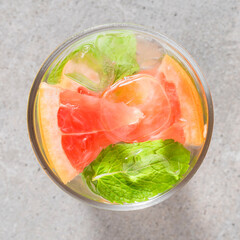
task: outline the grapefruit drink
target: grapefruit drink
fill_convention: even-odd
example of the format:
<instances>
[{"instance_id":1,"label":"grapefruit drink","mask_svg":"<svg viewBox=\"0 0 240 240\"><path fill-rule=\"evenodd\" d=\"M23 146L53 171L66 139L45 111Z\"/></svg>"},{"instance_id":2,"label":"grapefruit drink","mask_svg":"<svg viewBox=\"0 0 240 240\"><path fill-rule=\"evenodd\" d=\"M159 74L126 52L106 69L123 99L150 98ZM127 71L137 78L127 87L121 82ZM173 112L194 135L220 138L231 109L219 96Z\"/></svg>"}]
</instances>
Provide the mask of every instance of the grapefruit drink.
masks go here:
<instances>
[{"instance_id":1,"label":"grapefruit drink","mask_svg":"<svg viewBox=\"0 0 240 240\"><path fill-rule=\"evenodd\" d=\"M92 29L72 38L59 47L49 58L45 63L36 78L30 94L28 114L29 133L36 154L47 173L64 189L69 193L95 206L116 210L125 210L142 208L152 205L165 199L188 180L196 171L204 157L211 137L212 125L211 98L203 78L197 67L186 52L162 35L149 32L139 27L122 25L114 25Z\"/></svg>"}]
</instances>

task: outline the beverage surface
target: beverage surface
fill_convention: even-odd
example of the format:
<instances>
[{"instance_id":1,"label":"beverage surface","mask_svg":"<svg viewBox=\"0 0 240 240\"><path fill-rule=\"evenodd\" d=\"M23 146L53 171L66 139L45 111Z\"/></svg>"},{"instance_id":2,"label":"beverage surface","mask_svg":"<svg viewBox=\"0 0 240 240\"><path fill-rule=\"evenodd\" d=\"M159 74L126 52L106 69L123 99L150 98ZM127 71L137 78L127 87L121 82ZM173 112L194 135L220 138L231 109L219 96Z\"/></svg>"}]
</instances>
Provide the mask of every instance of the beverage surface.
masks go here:
<instances>
[{"instance_id":1,"label":"beverage surface","mask_svg":"<svg viewBox=\"0 0 240 240\"><path fill-rule=\"evenodd\" d=\"M130 31L117 31L100 33L74 45L47 73L44 81L40 84L38 94L38 113L40 129L44 150L50 166L63 183L75 189L87 196L91 192L96 200L116 204L142 202L165 192L175 186L187 173L191 162L205 141L203 111L201 100L193 79L183 66L155 40L146 38Z\"/></svg>"}]
</instances>

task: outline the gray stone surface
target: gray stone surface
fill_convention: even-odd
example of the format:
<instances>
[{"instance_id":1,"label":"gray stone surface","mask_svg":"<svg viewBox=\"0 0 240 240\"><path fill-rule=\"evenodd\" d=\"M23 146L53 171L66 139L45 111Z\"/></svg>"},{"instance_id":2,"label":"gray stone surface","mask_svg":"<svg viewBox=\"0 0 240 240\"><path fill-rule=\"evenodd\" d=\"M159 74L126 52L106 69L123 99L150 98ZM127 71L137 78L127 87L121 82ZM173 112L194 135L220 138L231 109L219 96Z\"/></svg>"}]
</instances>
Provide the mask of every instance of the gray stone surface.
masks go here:
<instances>
[{"instance_id":1,"label":"gray stone surface","mask_svg":"<svg viewBox=\"0 0 240 240\"><path fill-rule=\"evenodd\" d=\"M240 2L235 0L195 1L191 0L183 1L174 0L168 1L134 1L130 0L68 1L0 0L0 115L0 199L1 203L0 214L0 239L100 239L135 239L139 240L152 239L184 240L193 239L240 239L240 127ZM110 22L131 22L145 25L168 35L186 48L197 61L205 74L212 92L215 110L215 126L211 145L202 167L186 187L166 202L144 210L129 212L111 212L92 208L72 198L63 192L48 178L40 167L32 151L27 133L26 110L29 91L33 80L42 63L53 49L71 35L88 27Z\"/></svg>"}]
</instances>

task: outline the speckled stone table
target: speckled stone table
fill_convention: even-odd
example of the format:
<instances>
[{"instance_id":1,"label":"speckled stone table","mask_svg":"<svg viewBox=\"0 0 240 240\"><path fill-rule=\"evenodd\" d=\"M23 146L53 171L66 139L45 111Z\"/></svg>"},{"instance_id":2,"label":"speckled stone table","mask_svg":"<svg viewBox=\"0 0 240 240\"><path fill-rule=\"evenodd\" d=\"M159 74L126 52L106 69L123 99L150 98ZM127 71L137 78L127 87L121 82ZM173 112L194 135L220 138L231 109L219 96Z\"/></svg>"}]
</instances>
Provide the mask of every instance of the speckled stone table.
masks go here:
<instances>
[{"instance_id":1,"label":"speckled stone table","mask_svg":"<svg viewBox=\"0 0 240 240\"><path fill-rule=\"evenodd\" d=\"M0 239L6 240L15 239L49 239L53 240L70 239L106 240L119 239L155 240L160 239L166 240L240 239L240 93L240 2L235 0L194 1L190 0L184 1L172 0L146 1L142 0L136 1L128 0L68 1L0 0L0 132L0 199L1 203L0 214ZM42 63L53 49L71 35L88 27L111 22L131 22L144 25L166 34L185 47L197 61L205 74L212 92L215 110L215 126L211 145L206 158L200 169L191 181L181 191L166 202L144 210L129 212L111 212L92 208L72 198L60 190L46 175L37 162L30 145L27 132L26 113L28 94L33 80Z\"/></svg>"}]
</instances>

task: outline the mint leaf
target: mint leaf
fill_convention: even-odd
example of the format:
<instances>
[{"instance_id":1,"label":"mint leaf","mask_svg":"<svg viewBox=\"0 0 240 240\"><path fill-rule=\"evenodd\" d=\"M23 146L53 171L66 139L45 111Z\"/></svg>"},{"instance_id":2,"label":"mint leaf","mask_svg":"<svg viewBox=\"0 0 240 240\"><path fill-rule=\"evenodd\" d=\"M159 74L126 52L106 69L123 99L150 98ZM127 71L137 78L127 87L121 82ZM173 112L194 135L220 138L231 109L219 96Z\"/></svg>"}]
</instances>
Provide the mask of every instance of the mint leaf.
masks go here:
<instances>
[{"instance_id":1,"label":"mint leaf","mask_svg":"<svg viewBox=\"0 0 240 240\"><path fill-rule=\"evenodd\" d=\"M50 72L47 81L50 84L56 84L60 82L63 69L66 64L69 60L73 60L77 63L83 63L87 65L97 73L98 73L100 79L100 83L96 83L87 78L84 74L84 72L75 72L65 75L69 77L73 80L81 84L89 89L97 92L102 91L111 84L116 81L124 77L132 74L139 70L138 64L136 60L136 40L135 35L127 31L123 31L109 34L108 33L99 35L94 39L88 40L90 41L79 46L72 52L61 61L58 62Z\"/></svg>"},{"instance_id":2,"label":"mint leaf","mask_svg":"<svg viewBox=\"0 0 240 240\"><path fill-rule=\"evenodd\" d=\"M120 79L121 79L126 76L131 75L138 71L139 70L139 66L136 59L136 38L134 34L128 31L121 31L123 32L119 32L108 34L99 35L96 40L96 45L98 49L112 61L115 65L115 82Z\"/></svg>"},{"instance_id":3,"label":"mint leaf","mask_svg":"<svg viewBox=\"0 0 240 240\"><path fill-rule=\"evenodd\" d=\"M179 143L172 140L156 140L139 143L110 145L100 153L98 157L88 166L83 170L83 177L91 190L95 193L112 202L123 204L124 203L131 203L144 201L168 190L181 179L188 169L190 160L190 152Z\"/></svg>"}]
</instances>

